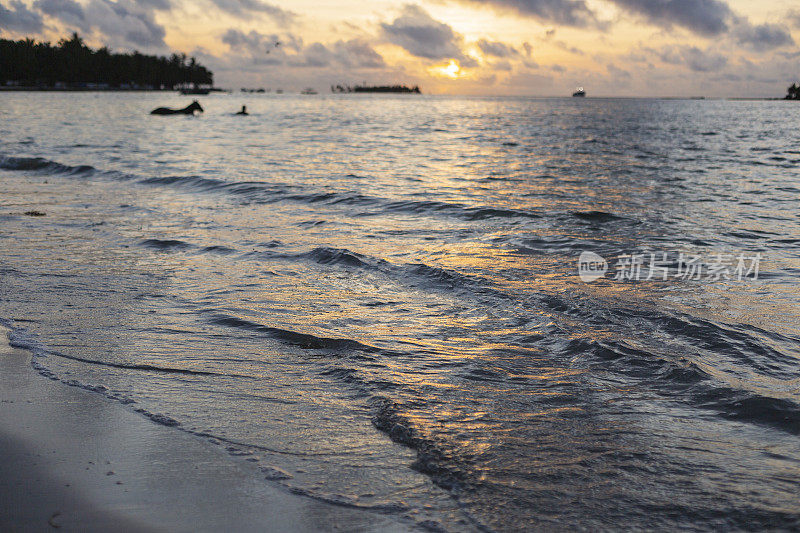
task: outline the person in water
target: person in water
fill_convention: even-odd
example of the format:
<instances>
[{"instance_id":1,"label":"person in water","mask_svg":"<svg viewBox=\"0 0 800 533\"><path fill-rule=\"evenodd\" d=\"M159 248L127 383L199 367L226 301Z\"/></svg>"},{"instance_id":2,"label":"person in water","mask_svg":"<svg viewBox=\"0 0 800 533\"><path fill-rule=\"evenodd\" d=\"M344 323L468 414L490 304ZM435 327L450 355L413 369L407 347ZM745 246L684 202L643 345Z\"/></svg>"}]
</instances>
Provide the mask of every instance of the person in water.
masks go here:
<instances>
[{"instance_id":1,"label":"person in water","mask_svg":"<svg viewBox=\"0 0 800 533\"><path fill-rule=\"evenodd\" d=\"M248 115L248 113L246 109L246 106L243 105L241 110L240 111L235 114L237 115Z\"/></svg>"}]
</instances>

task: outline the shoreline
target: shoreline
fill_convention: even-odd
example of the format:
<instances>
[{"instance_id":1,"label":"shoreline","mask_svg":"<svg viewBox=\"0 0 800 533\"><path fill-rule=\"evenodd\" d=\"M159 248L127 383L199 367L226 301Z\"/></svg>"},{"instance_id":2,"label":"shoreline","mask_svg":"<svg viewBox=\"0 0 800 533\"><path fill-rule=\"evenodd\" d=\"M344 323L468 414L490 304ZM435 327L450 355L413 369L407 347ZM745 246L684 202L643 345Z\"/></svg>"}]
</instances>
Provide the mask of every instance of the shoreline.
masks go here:
<instances>
[{"instance_id":1,"label":"shoreline","mask_svg":"<svg viewBox=\"0 0 800 533\"><path fill-rule=\"evenodd\" d=\"M198 531L226 530L245 531L407 531L413 528L396 517L332 504L293 494L265 480L257 465L232 458L225 450L200 438L154 422L99 394L48 379L32 369L30 352L9 346L6 328L0 327L0 451L5 460L0 463L0 529L7 531L38 530L50 528L86 531Z\"/></svg>"}]
</instances>

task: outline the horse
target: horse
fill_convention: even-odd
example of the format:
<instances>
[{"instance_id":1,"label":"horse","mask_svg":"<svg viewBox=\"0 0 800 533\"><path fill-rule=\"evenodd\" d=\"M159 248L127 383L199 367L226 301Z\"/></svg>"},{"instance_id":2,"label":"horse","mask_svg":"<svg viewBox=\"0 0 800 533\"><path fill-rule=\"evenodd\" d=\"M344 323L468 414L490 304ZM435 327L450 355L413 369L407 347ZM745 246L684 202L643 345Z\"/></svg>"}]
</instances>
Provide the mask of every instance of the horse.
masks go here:
<instances>
[{"instance_id":1,"label":"horse","mask_svg":"<svg viewBox=\"0 0 800 533\"><path fill-rule=\"evenodd\" d=\"M174 109L163 107L157 108L153 110L150 114L155 115L168 115L183 114L190 115L197 111L202 113L204 111L196 99L191 104L186 107L182 109Z\"/></svg>"}]
</instances>

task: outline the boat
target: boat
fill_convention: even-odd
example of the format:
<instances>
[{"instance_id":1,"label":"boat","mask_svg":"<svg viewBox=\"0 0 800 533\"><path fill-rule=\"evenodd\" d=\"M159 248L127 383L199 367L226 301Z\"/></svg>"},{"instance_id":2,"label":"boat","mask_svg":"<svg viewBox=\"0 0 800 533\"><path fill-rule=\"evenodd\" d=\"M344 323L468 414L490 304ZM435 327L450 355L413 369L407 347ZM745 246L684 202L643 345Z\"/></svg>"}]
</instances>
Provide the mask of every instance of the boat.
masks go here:
<instances>
[{"instance_id":1,"label":"boat","mask_svg":"<svg viewBox=\"0 0 800 533\"><path fill-rule=\"evenodd\" d=\"M583 87L579 87L572 95L574 97L585 97L586 95L586 93Z\"/></svg>"},{"instance_id":2,"label":"boat","mask_svg":"<svg viewBox=\"0 0 800 533\"><path fill-rule=\"evenodd\" d=\"M315 90L316 89L311 88L306 88L301 91L301 94L306 95L315 95L319 93Z\"/></svg>"}]
</instances>

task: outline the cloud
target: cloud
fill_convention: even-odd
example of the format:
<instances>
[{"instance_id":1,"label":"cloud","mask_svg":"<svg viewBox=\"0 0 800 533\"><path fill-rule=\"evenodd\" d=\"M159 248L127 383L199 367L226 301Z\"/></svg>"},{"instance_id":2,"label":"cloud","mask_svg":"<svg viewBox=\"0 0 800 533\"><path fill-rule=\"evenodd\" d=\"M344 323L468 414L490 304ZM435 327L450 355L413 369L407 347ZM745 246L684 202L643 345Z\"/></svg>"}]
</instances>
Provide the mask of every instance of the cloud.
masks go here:
<instances>
[{"instance_id":1,"label":"cloud","mask_svg":"<svg viewBox=\"0 0 800 533\"><path fill-rule=\"evenodd\" d=\"M739 20L732 33L733 37L738 43L751 48L757 51L765 51L784 46L795 44L791 34L788 29L780 25L767 23L755 26L744 20Z\"/></svg>"},{"instance_id":2,"label":"cloud","mask_svg":"<svg viewBox=\"0 0 800 533\"><path fill-rule=\"evenodd\" d=\"M222 35L221 39L223 43L227 44L232 48L243 48L253 52L265 51L262 46L266 41L267 36L255 31L251 31L247 34L234 28L230 28ZM277 41L277 36L271 36L270 41Z\"/></svg>"},{"instance_id":3,"label":"cloud","mask_svg":"<svg viewBox=\"0 0 800 533\"><path fill-rule=\"evenodd\" d=\"M554 40L556 41L551 41L551 44L556 47L567 52L577 55L584 55L585 53L584 51L578 48L563 41L559 40Z\"/></svg>"},{"instance_id":4,"label":"cloud","mask_svg":"<svg viewBox=\"0 0 800 533\"><path fill-rule=\"evenodd\" d=\"M459 45L463 39L448 25L432 18L428 13L418 6L414 5L405 5L402 10L400 16L391 23L381 23L383 36L390 42L403 48L414 56L430 59L464 58Z\"/></svg>"},{"instance_id":5,"label":"cloud","mask_svg":"<svg viewBox=\"0 0 800 533\"><path fill-rule=\"evenodd\" d=\"M73 0L36 0L32 5L42 13L59 21L70 29L77 29L86 33L96 31L105 36L107 43L113 46L156 48L166 48L164 38L166 33L164 27L155 21L154 11L171 9L170 0L90 0L85 6Z\"/></svg>"},{"instance_id":6,"label":"cloud","mask_svg":"<svg viewBox=\"0 0 800 533\"><path fill-rule=\"evenodd\" d=\"M33 33L40 32L44 27L42 16L38 13L32 11L24 4L18 0L11 0L9 4L10 8L0 4L0 30L7 30L25 33Z\"/></svg>"},{"instance_id":7,"label":"cloud","mask_svg":"<svg viewBox=\"0 0 800 533\"><path fill-rule=\"evenodd\" d=\"M727 57L710 50L702 50L694 46L667 46L659 50L649 50L658 56L665 63L688 66L692 70L696 72L708 72L719 71L727 65L728 61Z\"/></svg>"},{"instance_id":8,"label":"cloud","mask_svg":"<svg viewBox=\"0 0 800 533\"><path fill-rule=\"evenodd\" d=\"M792 9L787 12L785 17L789 24L795 28L800 29L800 10Z\"/></svg>"},{"instance_id":9,"label":"cloud","mask_svg":"<svg viewBox=\"0 0 800 533\"><path fill-rule=\"evenodd\" d=\"M361 39L354 39L347 41L339 41L333 44L333 48L338 61L344 66L362 68L380 68L386 66L383 58L369 43Z\"/></svg>"},{"instance_id":10,"label":"cloud","mask_svg":"<svg viewBox=\"0 0 800 533\"><path fill-rule=\"evenodd\" d=\"M104 34L112 43L127 46L139 46L151 48L165 48L165 28L156 22L153 15L153 1L137 3L131 0L91 0L84 9L86 19L89 25Z\"/></svg>"},{"instance_id":11,"label":"cloud","mask_svg":"<svg viewBox=\"0 0 800 533\"><path fill-rule=\"evenodd\" d=\"M84 10L82 5L73 0L36 0L32 6L44 14L50 16L59 20L68 26L73 28L77 28L85 32L90 31L90 26L86 19Z\"/></svg>"},{"instance_id":12,"label":"cloud","mask_svg":"<svg viewBox=\"0 0 800 533\"><path fill-rule=\"evenodd\" d=\"M255 13L262 13L267 15L277 22L285 24L291 23L297 16L296 13L291 12L274 5L265 2L261 0L211 0L211 2L219 8L228 13L243 19L250 18Z\"/></svg>"},{"instance_id":13,"label":"cloud","mask_svg":"<svg viewBox=\"0 0 800 533\"><path fill-rule=\"evenodd\" d=\"M654 25L669 28L676 26L684 27L697 34L708 36L718 35L727 31L729 20L734 16L733 12L727 4L718 0L611 0L616 4L627 11L641 16Z\"/></svg>"},{"instance_id":14,"label":"cloud","mask_svg":"<svg viewBox=\"0 0 800 533\"><path fill-rule=\"evenodd\" d=\"M334 66L355 69L371 69L384 67L385 63L381 55L366 41L362 39L340 40L328 46L318 42L305 46L300 38L292 35L282 38L276 35L267 35L254 31L246 33L232 27L222 35L221 40L234 50L247 53L253 63L264 65L284 65L292 67L313 67L320 68Z\"/></svg>"},{"instance_id":15,"label":"cloud","mask_svg":"<svg viewBox=\"0 0 800 533\"><path fill-rule=\"evenodd\" d=\"M489 41L485 39L482 39L476 42L476 45L485 56L492 56L500 58L507 58L519 55L519 52L513 47L498 41Z\"/></svg>"},{"instance_id":16,"label":"cloud","mask_svg":"<svg viewBox=\"0 0 800 533\"><path fill-rule=\"evenodd\" d=\"M267 66L272 65L281 65L286 63L287 57L286 49L288 48L296 52L302 49L302 39L291 36L282 40L277 34L266 35L253 30L247 33L231 27L221 37L222 42L228 45L235 54L236 58L244 58L248 63Z\"/></svg>"},{"instance_id":17,"label":"cloud","mask_svg":"<svg viewBox=\"0 0 800 533\"><path fill-rule=\"evenodd\" d=\"M595 14L586 4L585 0L460 0L464 3L475 5L491 7L503 11L510 11L525 16L530 16L542 20L570 26L583 27L600 24Z\"/></svg>"},{"instance_id":18,"label":"cloud","mask_svg":"<svg viewBox=\"0 0 800 533\"><path fill-rule=\"evenodd\" d=\"M624 78L628 79L631 78L631 74L629 71L619 67L612 63L609 63L606 67L607 71L609 75L616 79Z\"/></svg>"},{"instance_id":19,"label":"cloud","mask_svg":"<svg viewBox=\"0 0 800 533\"><path fill-rule=\"evenodd\" d=\"M737 43L758 51L766 50L794 43L790 33L785 27L773 24L752 25L745 18L738 16L724 0L608 0L624 12L640 18L653 25L668 29L680 27L699 35L708 37L730 34ZM582 27L591 26L605 28L609 24L599 20L597 15L584 0L457 0L465 4L489 7L562 25ZM800 10L788 10L786 19L788 23L800 29ZM558 41L557 46L573 53L580 54L580 50ZM551 40L557 30L549 29L543 40Z\"/></svg>"},{"instance_id":20,"label":"cloud","mask_svg":"<svg viewBox=\"0 0 800 533\"><path fill-rule=\"evenodd\" d=\"M171 0L137 0L138 4L147 7L157 10L164 10L162 11L171 10L172 6Z\"/></svg>"},{"instance_id":21,"label":"cloud","mask_svg":"<svg viewBox=\"0 0 800 533\"><path fill-rule=\"evenodd\" d=\"M318 68L331 66L335 58L333 53L323 44L316 42L305 47L299 54L296 54L289 58L288 65L296 67L314 67Z\"/></svg>"}]
</instances>

